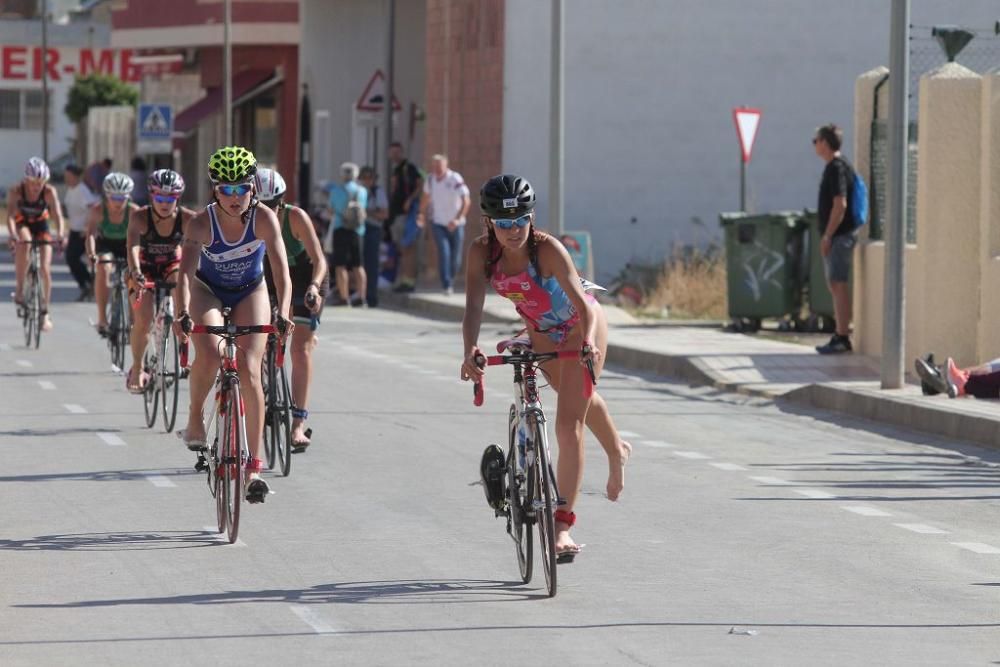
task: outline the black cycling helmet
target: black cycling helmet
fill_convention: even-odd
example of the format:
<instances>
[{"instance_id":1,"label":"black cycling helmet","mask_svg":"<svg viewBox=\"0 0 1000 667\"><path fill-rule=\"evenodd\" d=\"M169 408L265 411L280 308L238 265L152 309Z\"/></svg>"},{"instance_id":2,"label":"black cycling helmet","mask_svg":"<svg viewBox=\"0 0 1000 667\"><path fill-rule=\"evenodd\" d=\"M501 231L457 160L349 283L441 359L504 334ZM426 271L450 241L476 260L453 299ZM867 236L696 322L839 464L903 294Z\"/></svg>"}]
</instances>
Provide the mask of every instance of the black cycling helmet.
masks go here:
<instances>
[{"instance_id":1,"label":"black cycling helmet","mask_svg":"<svg viewBox=\"0 0 1000 667\"><path fill-rule=\"evenodd\" d=\"M480 205L482 213L486 216L492 218L500 218L519 217L529 212L536 206L536 195L530 183L523 177L511 174L501 174L493 177L486 181L480 191Z\"/></svg>"}]
</instances>

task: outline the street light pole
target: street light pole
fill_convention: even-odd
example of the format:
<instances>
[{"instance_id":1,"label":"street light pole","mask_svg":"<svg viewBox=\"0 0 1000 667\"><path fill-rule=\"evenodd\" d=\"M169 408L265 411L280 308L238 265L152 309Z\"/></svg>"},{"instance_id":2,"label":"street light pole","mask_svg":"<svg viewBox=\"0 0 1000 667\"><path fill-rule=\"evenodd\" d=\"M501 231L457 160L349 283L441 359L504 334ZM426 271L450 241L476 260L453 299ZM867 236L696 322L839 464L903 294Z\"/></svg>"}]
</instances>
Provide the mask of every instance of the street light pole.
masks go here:
<instances>
[{"instance_id":1,"label":"street light pole","mask_svg":"<svg viewBox=\"0 0 1000 667\"><path fill-rule=\"evenodd\" d=\"M395 0L388 0L388 14L385 87L383 98L383 132L384 138L382 147L376 144L375 166L386 165L382 170L384 192L389 193L391 176L387 153L389 145L393 140L392 118L393 114L394 66L395 14Z\"/></svg>"},{"instance_id":2,"label":"street light pole","mask_svg":"<svg viewBox=\"0 0 1000 667\"><path fill-rule=\"evenodd\" d=\"M224 144L228 146L233 145L232 111L232 54L231 33L232 11L231 0L224 0L224 34L223 57L223 107L224 121L223 126Z\"/></svg>"},{"instance_id":3,"label":"street light pole","mask_svg":"<svg viewBox=\"0 0 1000 667\"><path fill-rule=\"evenodd\" d=\"M48 0L42 0L41 6L42 10L41 36L42 46L41 63L42 77L42 158L47 164L49 157L49 143L48 139L49 131L49 94L47 56L48 48L48 37L47 33L48 13Z\"/></svg>"},{"instance_id":4,"label":"street light pole","mask_svg":"<svg viewBox=\"0 0 1000 667\"><path fill-rule=\"evenodd\" d=\"M564 177L564 83L563 79L564 39L564 0L552 0L551 51L550 135L549 212L549 227L557 237L563 235Z\"/></svg>"},{"instance_id":5,"label":"street light pole","mask_svg":"<svg viewBox=\"0 0 1000 667\"><path fill-rule=\"evenodd\" d=\"M884 283L884 307L881 373L881 385L883 389L897 389L903 386L905 334L905 301L904 274L905 264L908 136L909 38L910 0L892 0L890 36L890 104L888 123L889 155L888 184L888 225L885 244L886 256Z\"/></svg>"}]
</instances>

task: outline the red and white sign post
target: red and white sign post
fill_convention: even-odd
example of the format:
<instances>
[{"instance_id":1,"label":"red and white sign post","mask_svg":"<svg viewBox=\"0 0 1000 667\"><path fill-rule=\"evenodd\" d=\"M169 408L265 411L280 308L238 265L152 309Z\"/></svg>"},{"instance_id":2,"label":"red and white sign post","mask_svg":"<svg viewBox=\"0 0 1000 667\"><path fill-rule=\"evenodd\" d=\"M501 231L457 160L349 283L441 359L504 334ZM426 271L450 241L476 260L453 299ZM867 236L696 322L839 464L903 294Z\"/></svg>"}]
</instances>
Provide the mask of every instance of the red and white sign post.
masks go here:
<instances>
[{"instance_id":1,"label":"red and white sign post","mask_svg":"<svg viewBox=\"0 0 1000 667\"><path fill-rule=\"evenodd\" d=\"M760 123L761 111L755 108L737 107L732 112L740 145L741 154L740 171L740 210L746 213L746 165L750 162L752 150Z\"/></svg>"}]
</instances>

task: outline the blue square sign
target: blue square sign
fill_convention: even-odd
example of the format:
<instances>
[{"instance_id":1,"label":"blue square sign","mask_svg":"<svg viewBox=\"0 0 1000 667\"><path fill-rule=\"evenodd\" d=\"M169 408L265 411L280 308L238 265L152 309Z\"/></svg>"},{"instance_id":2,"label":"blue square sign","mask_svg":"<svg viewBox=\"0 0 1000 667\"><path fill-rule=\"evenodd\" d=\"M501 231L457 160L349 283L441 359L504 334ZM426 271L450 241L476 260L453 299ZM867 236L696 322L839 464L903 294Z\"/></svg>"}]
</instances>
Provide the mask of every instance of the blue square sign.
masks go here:
<instances>
[{"instance_id":1,"label":"blue square sign","mask_svg":"<svg viewBox=\"0 0 1000 667\"><path fill-rule=\"evenodd\" d=\"M169 153L172 147L171 140L173 129L173 116L171 104L146 104L138 105L138 116L136 125L137 135L137 152L142 153Z\"/></svg>"}]
</instances>

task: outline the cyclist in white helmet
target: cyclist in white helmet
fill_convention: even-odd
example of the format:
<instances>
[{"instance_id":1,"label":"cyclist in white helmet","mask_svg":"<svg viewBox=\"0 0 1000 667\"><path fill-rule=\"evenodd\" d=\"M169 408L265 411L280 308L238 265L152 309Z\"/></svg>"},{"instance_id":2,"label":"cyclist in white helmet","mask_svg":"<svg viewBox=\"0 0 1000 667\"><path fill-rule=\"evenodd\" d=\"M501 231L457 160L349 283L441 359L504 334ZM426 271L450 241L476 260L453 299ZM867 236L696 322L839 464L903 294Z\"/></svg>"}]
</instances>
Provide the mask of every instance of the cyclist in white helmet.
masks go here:
<instances>
[{"instance_id":1,"label":"cyclist in white helmet","mask_svg":"<svg viewBox=\"0 0 1000 667\"><path fill-rule=\"evenodd\" d=\"M118 259L127 260L126 244L127 232L130 216L139 209L131 200L131 194L135 184L129 176L120 172L112 172L106 176L103 182L103 197L101 202L93 206L88 214L86 246L89 258L95 265L95 299L97 306L97 331L103 337L107 332L106 308L108 296L108 281L114 267L109 263L97 263L98 259L103 260Z\"/></svg>"},{"instance_id":2,"label":"cyclist in white helmet","mask_svg":"<svg viewBox=\"0 0 1000 667\"><path fill-rule=\"evenodd\" d=\"M292 320L298 324L292 333L290 350L293 367L291 377L293 406L292 411L292 452L300 452L310 445L310 430L304 426L309 413L306 408L312 371L311 355L316 343L314 331L318 326L320 313L328 288L328 274L326 258L312 221L304 210L285 202L286 184L280 173L273 169L259 168L255 177L256 189L262 204L275 211L279 219L292 285ZM269 264L265 264L265 273L273 306L277 302L269 270Z\"/></svg>"},{"instance_id":3,"label":"cyclist in white helmet","mask_svg":"<svg viewBox=\"0 0 1000 667\"><path fill-rule=\"evenodd\" d=\"M142 358L145 348L145 342L153 316L154 302L153 298L145 298L135 307L144 282L159 282L176 285L176 278L180 263L181 247L184 231L196 212L178 204L185 189L185 182L179 173L169 169L161 169L153 172L146 181L150 204L139 209L128 225L127 244L131 287L130 292L133 299L131 338L133 365L127 376L127 388L132 393L142 394L148 379L142 369Z\"/></svg>"},{"instance_id":4,"label":"cyclist in white helmet","mask_svg":"<svg viewBox=\"0 0 1000 667\"><path fill-rule=\"evenodd\" d=\"M58 196L54 187L49 183L50 171L45 161L38 157L31 157L26 164L22 181L10 189L8 196L8 219L9 243L15 254L15 270L16 274L14 299L20 313L24 275L27 267L29 246L16 241L26 242L31 240L55 242L59 247L65 240L67 232ZM50 331L53 325L47 309L51 296L51 265L52 247L43 244L40 248L41 265L40 270L44 294L42 331ZM56 238L52 237L50 219L55 221Z\"/></svg>"}]
</instances>

